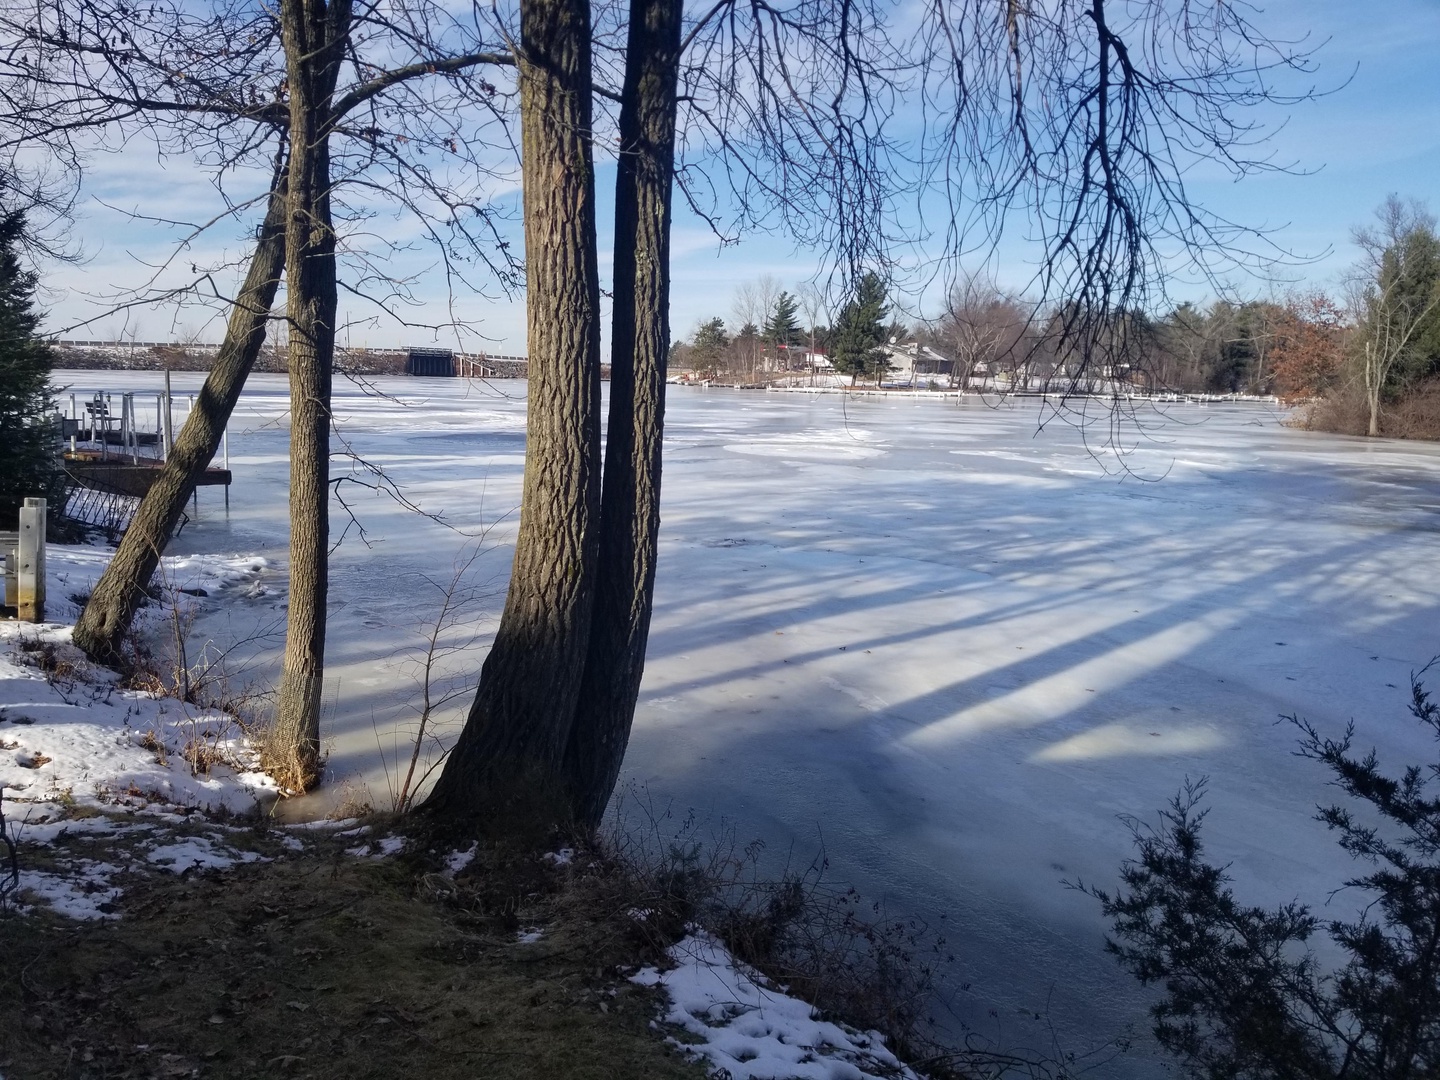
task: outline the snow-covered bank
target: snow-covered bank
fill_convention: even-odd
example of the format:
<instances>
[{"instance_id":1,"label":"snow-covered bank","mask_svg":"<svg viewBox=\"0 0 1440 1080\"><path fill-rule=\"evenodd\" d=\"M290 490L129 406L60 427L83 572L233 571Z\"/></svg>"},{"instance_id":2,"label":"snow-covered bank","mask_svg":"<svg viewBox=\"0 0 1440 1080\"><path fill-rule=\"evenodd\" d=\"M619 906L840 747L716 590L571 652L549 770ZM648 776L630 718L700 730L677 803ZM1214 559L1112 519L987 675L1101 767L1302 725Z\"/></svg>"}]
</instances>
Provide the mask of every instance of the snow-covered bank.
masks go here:
<instances>
[{"instance_id":1,"label":"snow-covered bank","mask_svg":"<svg viewBox=\"0 0 1440 1080\"><path fill-rule=\"evenodd\" d=\"M0 804L9 836L29 849L48 849L41 868L21 860L18 892L12 899L22 905L42 903L71 917L88 918L111 914L123 866L61 841L126 837L123 856L175 871L227 865L253 856L233 850L218 833L177 838L165 826L196 810L229 815L248 813L275 796L275 783L258 770L255 753L236 719L218 709L194 705L177 697L124 688L114 672L90 663L70 640L79 604L103 569L110 552L98 547L51 545L47 551L47 615L56 620L42 624L0 622ZM177 610L186 621L200 608L258 589L266 560L233 556L187 556L163 561L160 600L142 612L142 624L172 617Z\"/></svg>"}]
</instances>

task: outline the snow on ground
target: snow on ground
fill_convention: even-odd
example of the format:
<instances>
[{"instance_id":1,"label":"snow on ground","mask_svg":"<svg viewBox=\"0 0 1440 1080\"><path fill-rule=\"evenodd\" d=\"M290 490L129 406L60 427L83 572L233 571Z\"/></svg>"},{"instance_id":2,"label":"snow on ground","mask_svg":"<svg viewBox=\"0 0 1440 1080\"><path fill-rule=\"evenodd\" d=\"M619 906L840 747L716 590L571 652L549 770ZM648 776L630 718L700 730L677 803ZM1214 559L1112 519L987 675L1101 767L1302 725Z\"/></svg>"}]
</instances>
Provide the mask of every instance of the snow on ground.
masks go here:
<instances>
[{"instance_id":1,"label":"snow on ground","mask_svg":"<svg viewBox=\"0 0 1440 1080\"><path fill-rule=\"evenodd\" d=\"M473 860L478 848L478 841L472 843L469 847L463 850L457 850L448 854L445 861L448 870L452 877L465 869Z\"/></svg>"},{"instance_id":2,"label":"snow on ground","mask_svg":"<svg viewBox=\"0 0 1440 1080\"><path fill-rule=\"evenodd\" d=\"M81 845L87 854L77 853L75 841L125 840L113 848L131 862L143 861L173 872L227 866L259 857L236 849L219 832L175 837L167 826L185 822L192 811L246 814L275 796L275 784L256 767L255 755L234 717L172 697L123 688L114 672L92 665L70 641L73 626L54 620L43 624L0 622L0 797L7 831L23 848L16 901L23 905L41 904L69 917L92 918L112 915L124 866L90 856L104 844ZM140 623L152 623L178 608L187 620L200 607L233 595L254 594L266 560L228 556L190 556L164 560L162 602L145 610ZM77 598L91 589L110 553L97 547L52 545L47 549L47 617L73 620L78 613ZM31 867L34 851L43 851L42 866Z\"/></svg>"},{"instance_id":3,"label":"snow on ground","mask_svg":"<svg viewBox=\"0 0 1440 1080\"><path fill-rule=\"evenodd\" d=\"M682 1030L690 1038L670 1040L682 1050L735 1080L915 1080L916 1075L889 1052L879 1032L860 1032L848 1026L815 1019L812 1007L769 984L764 978L735 960L720 941L698 929L667 950L673 966L663 971L649 966L632 977L632 983L663 988L669 1002L661 1020Z\"/></svg>"},{"instance_id":4,"label":"snow on ground","mask_svg":"<svg viewBox=\"0 0 1440 1080\"><path fill-rule=\"evenodd\" d=\"M1149 996L1103 952L1104 925L1093 901L1061 884L1079 878L1110 888L1131 845L1120 815L1152 816L1188 777L1211 776L1208 844L1251 903L1307 899L1327 918L1349 916L1350 894L1326 899L1350 867L1312 812L1334 794L1314 765L1294 758L1294 732L1276 718L1296 711L1329 735L1351 720L1389 768L1431 751L1404 711L1408 675L1440 650L1440 446L1325 436L1287 429L1265 405L1177 405L1125 430L1131 454L1091 453L1108 428L1103 409L1080 432L1026 403L671 388L668 396L662 545L647 666L624 775L682 814L690 807L781 854L809 857L823 842L832 877L946 930L957 964L943 973L950 1022L1004 1045L1083 1051L1132 1027L1144 1034ZM332 561L326 690L331 790L366 786L382 806L414 723L414 652L466 537L368 495L354 504L371 546L345 540ZM524 465L524 385L396 378L376 380L394 401L337 385L337 423L358 452L386 468L420 506L467 533L490 529L474 578L490 592L444 640L474 647L451 658L460 686L472 685L502 601ZM283 615L287 420L284 378L254 377L231 424L232 506L206 490L175 552L259 551L278 566L261 575L271 592L201 613L196 629L215 638L247 634ZM1165 1073L1143 1038L1105 1074L1148 1079ZM80 385L153 386L154 375L91 372L65 378ZM470 702L462 691L433 730L453 734ZM259 646L261 665L278 657L279 636Z\"/></svg>"},{"instance_id":5,"label":"snow on ground","mask_svg":"<svg viewBox=\"0 0 1440 1080\"><path fill-rule=\"evenodd\" d=\"M405 848L405 837L373 835L363 843L346 849L346 853L354 857L387 858L398 854ZM371 832L367 829L356 832Z\"/></svg>"}]
</instances>

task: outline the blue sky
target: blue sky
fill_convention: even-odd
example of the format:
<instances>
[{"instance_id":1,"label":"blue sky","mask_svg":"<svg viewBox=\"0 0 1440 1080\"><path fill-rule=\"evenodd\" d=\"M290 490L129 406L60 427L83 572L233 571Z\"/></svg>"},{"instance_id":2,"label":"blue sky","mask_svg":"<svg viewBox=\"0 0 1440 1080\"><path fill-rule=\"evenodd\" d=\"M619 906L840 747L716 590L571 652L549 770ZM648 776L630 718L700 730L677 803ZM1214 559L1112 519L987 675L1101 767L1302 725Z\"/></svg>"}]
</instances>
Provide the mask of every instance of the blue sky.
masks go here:
<instances>
[{"instance_id":1,"label":"blue sky","mask_svg":"<svg viewBox=\"0 0 1440 1080\"><path fill-rule=\"evenodd\" d=\"M1334 91L1286 110L1272 108L1263 117L1273 129L1270 146L1277 161L1294 163L1298 172L1255 175L1236 182L1212 169L1196 169L1188 179L1192 197L1226 218L1271 230L1278 245L1314 260L1283 270L1286 278L1333 286L1356 256L1348 235L1390 192L1421 199L1440 212L1440 0L1395 0L1382 4L1337 0L1278 0L1256 9L1252 19L1278 37L1308 37L1320 47L1315 86ZM206 177L184 159L159 160L152 149L138 145L95 159L75 234L88 256L80 265L45 267L50 330L100 315L88 328L71 331L69 336L168 338L185 335L218 341L224 327L213 314L197 309L139 311L126 316L103 314L117 290L136 284L173 251L177 230L129 220L109 206L194 222L212 216L219 205ZM682 210L675 221L671 323L675 337L685 337L701 319L719 315L729 320L736 287L767 273L791 290L812 273L820 259L777 235L750 235L723 250L703 223ZM486 339L491 352L524 352L523 302L461 295L453 310L476 327L460 344L473 346ZM400 327L351 302L341 338L357 345L421 344L434 339L428 331ZM415 274L422 307L411 316L419 323L446 319L446 296L430 257L419 253L404 258L402 273ZM224 226L179 259L180 264L243 257L249 224ZM1016 241L1002 245L996 273L1003 284L1023 285L1033 270L1028 249ZM611 165L599 167L601 274L608 273ZM907 300L907 307L926 315L936 310L938 287ZM1176 297L1204 299L1209 290L1182 277L1171 288ZM1267 281L1242 279L1234 283L1242 293L1264 292Z\"/></svg>"}]
</instances>

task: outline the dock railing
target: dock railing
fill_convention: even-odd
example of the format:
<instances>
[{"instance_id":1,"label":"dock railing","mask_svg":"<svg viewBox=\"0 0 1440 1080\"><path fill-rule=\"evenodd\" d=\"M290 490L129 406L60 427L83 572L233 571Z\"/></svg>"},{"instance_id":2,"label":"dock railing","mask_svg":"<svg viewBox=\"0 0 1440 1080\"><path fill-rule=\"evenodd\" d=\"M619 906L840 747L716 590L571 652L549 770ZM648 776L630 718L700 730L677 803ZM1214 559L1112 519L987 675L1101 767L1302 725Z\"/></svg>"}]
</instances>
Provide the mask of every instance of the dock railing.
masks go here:
<instances>
[{"instance_id":1,"label":"dock railing","mask_svg":"<svg viewBox=\"0 0 1440 1080\"><path fill-rule=\"evenodd\" d=\"M26 498L19 517L19 530L10 532L0 531L0 552L5 560L4 583L4 601L6 607L14 609L20 621L42 622L44 618L45 594L46 500L42 498Z\"/></svg>"}]
</instances>

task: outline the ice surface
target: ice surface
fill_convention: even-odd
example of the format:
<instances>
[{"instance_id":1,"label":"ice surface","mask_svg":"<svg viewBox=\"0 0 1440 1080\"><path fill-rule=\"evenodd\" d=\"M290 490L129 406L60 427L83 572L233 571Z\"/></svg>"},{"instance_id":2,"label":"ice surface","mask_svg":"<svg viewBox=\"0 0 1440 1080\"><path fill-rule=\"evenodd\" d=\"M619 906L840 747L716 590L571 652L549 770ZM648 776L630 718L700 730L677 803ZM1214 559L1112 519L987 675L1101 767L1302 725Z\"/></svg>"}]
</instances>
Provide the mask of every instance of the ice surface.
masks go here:
<instances>
[{"instance_id":1,"label":"ice surface","mask_svg":"<svg viewBox=\"0 0 1440 1080\"><path fill-rule=\"evenodd\" d=\"M661 558L647 670L625 773L660 802L734 821L741 838L764 837L771 852L809 852L823 841L834 876L944 927L959 963L946 975L958 1018L1003 1044L1042 1043L1079 1051L1133 1023L1144 1029L1146 995L1100 951L1104 928L1093 901L1060 885L1077 877L1109 887L1131 846L1119 814L1150 815L1190 776L1213 776L1208 841L1250 901L1325 900L1346 862L1311 811L1333 795L1315 765L1293 758L1294 732L1276 718L1295 711L1332 733L1350 719L1391 767L1431 750L1404 712L1408 674L1440 650L1440 446L1317 435L1286 429L1265 406L1177 407L1148 418L1125 462L1087 452L1080 431L1020 405L669 388ZM465 540L450 528L491 531L473 574L491 593L445 641L491 634L502 600L523 467L524 387L396 378L378 382L397 402L336 386L340 431L446 525L420 519L365 489L344 490L372 546L347 536L332 569L326 720L332 785L364 785L383 807L414 729L414 651ZM232 508L208 489L174 553L257 551L274 565L258 573L266 595L235 595L224 615L202 614L200 633L243 638L283 616L287 478L284 379L255 376L231 427ZM1106 1076L1157 1076L1156 1060L1142 1047L1106 1070ZM62 378L82 386L154 379L140 374L79 373ZM452 659L460 687L474 682L482 656L473 650ZM469 702L461 693L436 730L453 732ZM257 653L272 666L278 635ZM1349 914L1344 893L1324 913ZM1104 417L1085 436L1103 443Z\"/></svg>"}]
</instances>

